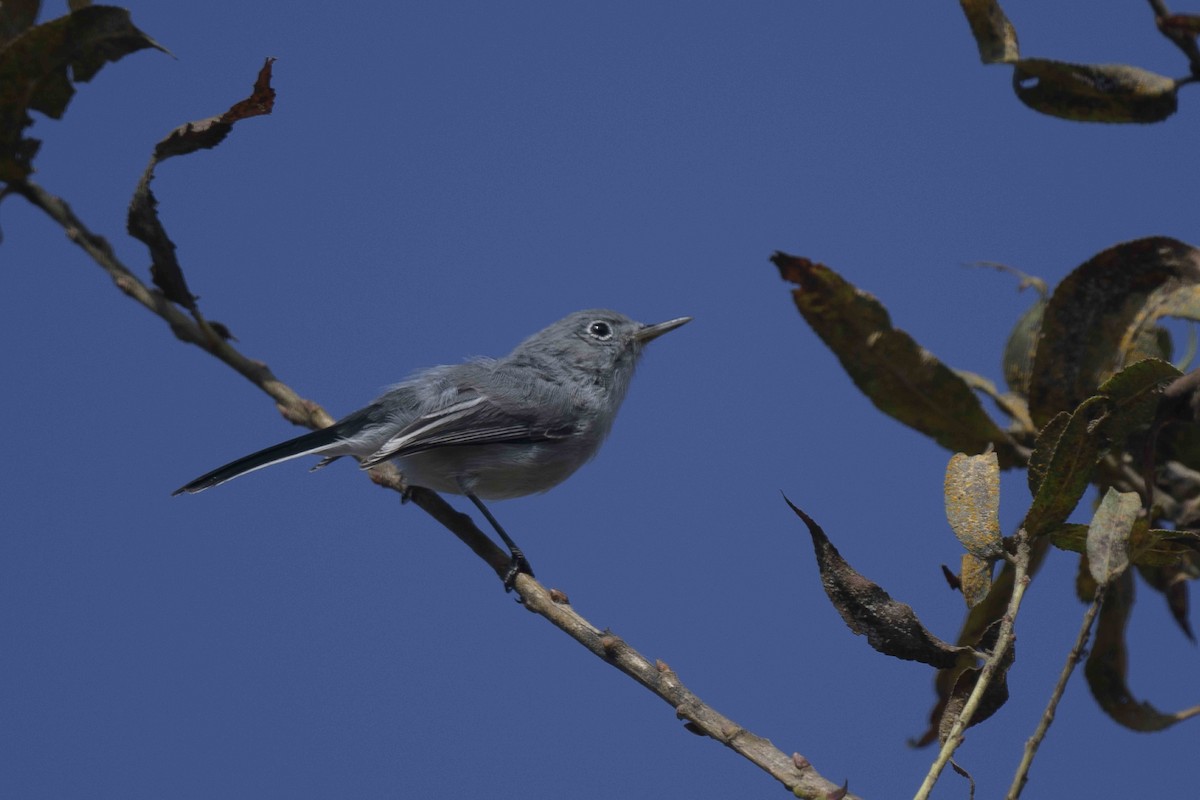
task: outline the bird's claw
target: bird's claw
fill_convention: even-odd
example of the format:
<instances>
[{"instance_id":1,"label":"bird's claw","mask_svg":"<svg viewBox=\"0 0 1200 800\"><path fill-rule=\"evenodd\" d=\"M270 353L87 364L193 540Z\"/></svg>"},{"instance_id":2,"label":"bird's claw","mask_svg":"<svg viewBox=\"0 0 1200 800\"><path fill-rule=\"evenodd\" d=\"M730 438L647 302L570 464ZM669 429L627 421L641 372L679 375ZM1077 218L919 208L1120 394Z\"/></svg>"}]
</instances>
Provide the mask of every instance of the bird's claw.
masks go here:
<instances>
[{"instance_id":1,"label":"bird's claw","mask_svg":"<svg viewBox=\"0 0 1200 800\"><path fill-rule=\"evenodd\" d=\"M535 577L529 562L520 550L514 550L508 567L502 579L503 585L506 592L512 592L515 587L515 582L518 575L523 573L533 577Z\"/></svg>"}]
</instances>

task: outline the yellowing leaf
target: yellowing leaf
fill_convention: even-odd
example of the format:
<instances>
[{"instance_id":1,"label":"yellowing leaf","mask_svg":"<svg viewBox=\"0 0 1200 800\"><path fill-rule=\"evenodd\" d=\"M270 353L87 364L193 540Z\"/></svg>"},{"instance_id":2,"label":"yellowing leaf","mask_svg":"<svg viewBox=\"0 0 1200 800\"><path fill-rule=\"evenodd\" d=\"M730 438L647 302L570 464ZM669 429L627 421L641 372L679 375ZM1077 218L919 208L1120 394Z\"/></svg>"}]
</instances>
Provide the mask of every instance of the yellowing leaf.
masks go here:
<instances>
[{"instance_id":1,"label":"yellowing leaf","mask_svg":"<svg viewBox=\"0 0 1200 800\"><path fill-rule=\"evenodd\" d=\"M944 485L946 515L952 530L968 552L982 559L994 558L1001 553L1001 538L998 515L999 505L999 466L996 454L993 452L970 457L958 452L951 458L947 468Z\"/></svg>"},{"instance_id":2,"label":"yellowing leaf","mask_svg":"<svg viewBox=\"0 0 1200 800\"><path fill-rule=\"evenodd\" d=\"M980 53L980 57L984 64L1016 61L1019 57L1019 51L1016 31L996 0L960 0L960 4L967 18Z\"/></svg>"},{"instance_id":3,"label":"yellowing leaf","mask_svg":"<svg viewBox=\"0 0 1200 800\"><path fill-rule=\"evenodd\" d=\"M961 589L968 608L972 608L979 604L988 594L992 586L993 561L986 559L980 558L968 552L963 554L961 561Z\"/></svg>"}]
</instances>

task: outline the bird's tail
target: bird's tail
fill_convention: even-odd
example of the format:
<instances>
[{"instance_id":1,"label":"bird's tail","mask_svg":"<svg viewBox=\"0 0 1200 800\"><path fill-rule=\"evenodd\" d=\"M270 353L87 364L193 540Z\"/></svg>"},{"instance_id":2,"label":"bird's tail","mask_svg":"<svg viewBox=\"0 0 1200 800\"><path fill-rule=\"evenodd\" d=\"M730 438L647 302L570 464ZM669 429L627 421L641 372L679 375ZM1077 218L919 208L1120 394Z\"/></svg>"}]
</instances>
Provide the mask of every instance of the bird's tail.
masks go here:
<instances>
[{"instance_id":1,"label":"bird's tail","mask_svg":"<svg viewBox=\"0 0 1200 800\"><path fill-rule=\"evenodd\" d=\"M213 470L195 479L173 492L173 496L183 493L196 493L228 481L241 475L284 461L310 454L322 454L342 442L341 424L308 433L248 455ZM334 459L330 458L322 462L320 466Z\"/></svg>"}]
</instances>

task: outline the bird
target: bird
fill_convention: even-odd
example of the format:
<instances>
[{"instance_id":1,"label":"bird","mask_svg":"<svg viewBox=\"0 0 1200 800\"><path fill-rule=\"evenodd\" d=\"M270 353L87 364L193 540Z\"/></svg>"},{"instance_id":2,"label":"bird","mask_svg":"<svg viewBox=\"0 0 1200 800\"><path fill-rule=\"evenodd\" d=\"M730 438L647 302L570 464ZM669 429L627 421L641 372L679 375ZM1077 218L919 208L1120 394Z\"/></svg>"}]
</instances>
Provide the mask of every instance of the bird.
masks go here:
<instances>
[{"instance_id":1,"label":"bird","mask_svg":"<svg viewBox=\"0 0 1200 800\"><path fill-rule=\"evenodd\" d=\"M347 455L356 458L363 470L391 461L398 465L408 486L467 496L486 518L510 550L510 567L503 579L506 590L512 589L518 573L533 574L527 558L482 501L506 499L544 492L558 485L595 456L612 427L645 344L691 321L687 316L647 325L607 308L576 311L523 340L506 357L494 358L475 357L460 364L437 366L413 373L364 407L323 428L262 449L207 472L177 489L173 495L198 493L254 471L302 456L321 456L313 471Z\"/></svg>"}]
</instances>

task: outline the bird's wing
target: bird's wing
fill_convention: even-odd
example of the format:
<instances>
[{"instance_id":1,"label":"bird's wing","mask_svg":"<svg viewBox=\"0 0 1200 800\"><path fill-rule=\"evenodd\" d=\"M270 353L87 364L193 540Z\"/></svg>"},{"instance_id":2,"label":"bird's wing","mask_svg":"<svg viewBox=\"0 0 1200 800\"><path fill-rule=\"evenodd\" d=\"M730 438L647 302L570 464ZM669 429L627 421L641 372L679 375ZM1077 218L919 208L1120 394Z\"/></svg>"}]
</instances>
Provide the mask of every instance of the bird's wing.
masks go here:
<instances>
[{"instance_id":1,"label":"bird's wing","mask_svg":"<svg viewBox=\"0 0 1200 800\"><path fill-rule=\"evenodd\" d=\"M372 454L361 460L360 466L366 469L391 459L411 455L439 447L509 443L530 443L564 438L574 432L574 425L567 420L537 418L528 410L503 406L485 394L472 391L461 394L457 402L418 417L386 441Z\"/></svg>"}]
</instances>

